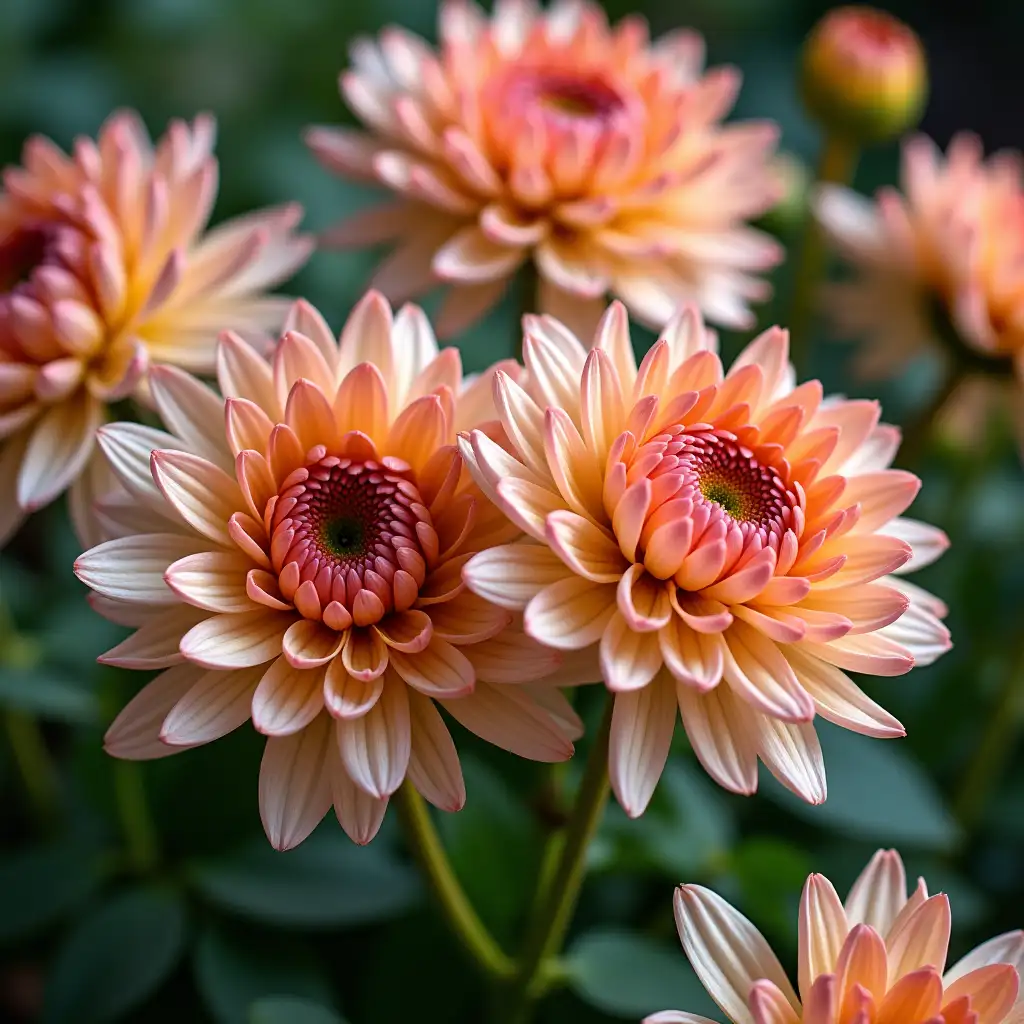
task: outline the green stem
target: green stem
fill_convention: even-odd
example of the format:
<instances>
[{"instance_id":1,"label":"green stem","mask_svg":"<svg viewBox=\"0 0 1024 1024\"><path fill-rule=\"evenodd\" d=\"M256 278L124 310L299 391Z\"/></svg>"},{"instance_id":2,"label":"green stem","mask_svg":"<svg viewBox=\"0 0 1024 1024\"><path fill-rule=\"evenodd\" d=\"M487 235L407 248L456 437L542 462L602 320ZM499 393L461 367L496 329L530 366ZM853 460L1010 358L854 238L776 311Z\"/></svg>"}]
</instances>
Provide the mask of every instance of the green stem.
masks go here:
<instances>
[{"instance_id":1,"label":"green stem","mask_svg":"<svg viewBox=\"0 0 1024 1024\"><path fill-rule=\"evenodd\" d=\"M826 251L824 235L813 213L807 212L797 272L793 286L792 301L788 323L791 340L791 356L800 376L804 375L810 328L818 285L824 269ZM859 157L859 151L856 144L838 135L825 135L816 173L816 184L848 184L852 181Z\"/></svg>"},{"instance_id":2,"label":"green stem","mask_svg":"<svg viewBox=\"0 0 1024 1024\"><path fill-rule=\"evenodd\" d=\"M45 832L51 831L56 823L58 804L58 791L56 773L38 721L35 717L25 712L9 709L4 712L4 723L14 760L28 796L33 815L40 829Z\"/></svg>"},{"instance_id":3,"label":"green stem","mask_svg":"<svg viewBox=\"0 0 1024 1024\"><path fill-rule=\"evenodd\" d=\"M474 960L487 975L501 979L514 975L514 964L490 934L474 909L455 875L432 821L424 800L407 780L398 792L399 807L408 841L453 932Z\"/></svg>"},{"instance_id":4,"label":"green stem","mask_svg":"<svg viewBox=\"0 0 1024 1024\"><path fill-rule=\"evenodd\" d=\"M998 781L1024 717L1024 642L1019 648L1004 678L1002 688L992 709L980 742L959 786L953 801L954 814L966 832L972 829L984 813L993 787Z\"/></svg>"},{"instance_id":5,"label":"green stem","mask_svg":"<svg viewBox=\"0 0 1024 1024\"><path fill-rule=\"evenodd\" d=\"M897 462L902 466L912 467L918 463L926 450L938 417L965 378L964 370L960 366L956 366L947 373L946 377L917 415L904 429Z\"/></svg>"},{"instance_id":6,"label":"green stem","mask_svg":"<svg viewBox=\"0 0 1024 1024\"><path fill-rule=\"evenodd\" d=\"M519 275L519 315L515 322L514 328L513 351L516 358L521 362L523 358L522 345L523 341L522 318L529 314L539 314L539 274L535 264L532 260L528 260L523 266Z\"/></svg>"},{"instance_id":7,"label":"green stem","mask_svg":"<svg viewBox=\"0 0 1024 1024\"><path fill-rule=\"evenodd\" d=\"M155 869L159 861L159 851L156 831L149 813L141 768L137 763L118 759L113 765L116 802L127 847L129 860L134 870L140 874L148 874Z\"/></svg>"},{"instance_id":8,"label":"green stem","mask_svg":"<svg viewBox=\"0 0 1024 1024\"><path fill-rule=\"evenodd\" d=\"M602 721L591 748L573 810L564 833L554 836L551 841L561 846L554 871L542 873L540 883L543 888L536 902L519 966L503 1009L508 1024L529 1024L535 1005L556 972L555 958L560 950L571 921L585 875L587 850L602 817L609 793L607 762L613 700L608 696Z\"/></svg>"}]
</instances>

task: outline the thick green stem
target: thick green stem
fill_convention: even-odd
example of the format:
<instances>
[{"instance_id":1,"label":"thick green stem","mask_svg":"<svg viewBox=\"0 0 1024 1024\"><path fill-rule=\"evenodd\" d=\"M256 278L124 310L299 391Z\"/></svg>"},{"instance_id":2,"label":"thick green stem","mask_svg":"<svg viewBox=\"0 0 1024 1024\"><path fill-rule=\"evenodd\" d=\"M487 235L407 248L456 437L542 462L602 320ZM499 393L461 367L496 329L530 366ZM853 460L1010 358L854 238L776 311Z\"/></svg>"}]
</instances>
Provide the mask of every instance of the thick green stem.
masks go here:
<instances>
[{"instance_id":1,"label":"thick green stem","mask_svg":"<svg viewBox=\"0 0 1024 1024\"><path fill-rule=\"evenodd\" d=\"M787 326L791 337L791 356L800 377L806 375L806 358L815 299L825 263L825 239L819 224L811 212L806 218L797 271L792 290L792 302ZM816 184L849 184L852 180L859 157L859 150L856 144L838 135L827 135L824 140L816 174Z\"/></svg>"},{"instance_id":2,"label":"thick green stem","mask_svg":"<svg viewBox=\"0 0 1024 1024\"><path fill-rule=\"evenodd\" d=\"M609 695L602 721L591 748L575 803L564 833L553 835L551 842L560 848L554 870L542 873L539 884L542 888L537 898L518 969L502 1008L506 1024L529 1024L535 1005L555 973L553 961L559 952L569 927L585 875L587 850L603 815L609 792L607 760L613 702Z\"/></svg>"},{"instance_id":3,"label":"thick green stem","mask_svg":"<svg viewBox=\"0 0 1024 1024\"><path fill-rule=\"evenodd\" d=\"M1024 643L1020 643L1012 664L1008 668L1000 691L972 760L969 764L953 800L954 814L966 832L971 830L980 820L986 809L993 787L997 784L1024 718Z\"/></svg>"},{"instance_id":4,"label":"thick green stem","mask_svg":"<svg viewBox=\"0 0 1024 1024\"><path fill-rule=\"evenodd\" d=\"M424 800L407 780L398 792L398 802L408 841L452 931L473 959L487 975L497 979L506 979L514 975L515 966L490 934L474 909L455 875L432 821Z\"/></svg>"},{"instance_id":5,"label":"thick green stem","mask_svg":"<svg viewBox=\"0 0 1024 1024\"><path fill-rule=\"evenodd\" d=\"M522 361L523 355L523 336L522 323L523 317L529 314L539 314L539 274L535 264L532 260L528 260L523 266L519 274L519 313L514 326L513 353L518 360Z\"/></svg>"},{"instance_id":6,"label":"thick green stem","mask_svg":"<svg viewBox=\"0 0 1024 1024\"><path fill-rule=\"evenodd\" d=\"M59 799L56 773L37 718L26 712L9 709L2 715L14 760L26 791L33 815L39 828L45 832L51 831L56 822Z\"/></svg>"},{"instance_id":7,"label":"thick green stem","mask_svg":"<svg viewBox=\"0 0 1024 1024\"><path fill-rule=\"evenodd\" d=\"M159 861L159 850L156 830L148 809L141 767L137 763L118 759L114 764L114 778L116 802L131 866L138 874L146 874L155 869Z\"/></svg>"}]
</instances>

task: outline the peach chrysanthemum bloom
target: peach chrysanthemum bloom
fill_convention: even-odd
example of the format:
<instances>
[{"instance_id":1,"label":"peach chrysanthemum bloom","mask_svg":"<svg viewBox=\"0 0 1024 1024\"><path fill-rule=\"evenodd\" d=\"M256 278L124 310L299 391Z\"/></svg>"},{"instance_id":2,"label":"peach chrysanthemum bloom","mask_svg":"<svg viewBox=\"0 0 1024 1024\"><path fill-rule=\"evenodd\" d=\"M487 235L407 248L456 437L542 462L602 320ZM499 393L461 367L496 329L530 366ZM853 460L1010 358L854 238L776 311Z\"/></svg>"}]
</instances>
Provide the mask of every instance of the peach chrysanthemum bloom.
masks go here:
<instances>
[{"instance_id":1,"label":"peach chrysanthemum bloom","mask_svg":"<svg viewBox=\"0 0 1024 1024\"><path fill-rule=\"evenodd\" d=\"M476 593L523 613L526 633L560 650L596 649L604 682L614 694L609 770L616 795L630 816L642 813L662 772L679 712L695 752L716 782L738 793L756 790L758 756L782 782L811 803L826 799L825 774L813 720L816 716L879 738L904 735L901 724L866 696L842 670L894 676L935 658L950 645L940 602L914 587L883 576L930 562L946 548L945 535L930 526L899 518L920 487L915 475L888 468L899 441L898 430L880 424L877 402L823 399L819 381L794 387L786 332L774 327L753 341L724 376L715 341L692 306L673 321L636 369L625 308L613 303L601 322L592 352L553 319L528 317L524 345L529 392L501 371L495 376L495 398L512 456L479 430L461 440L464 454L480 485L528 536L474 556L464 574Z\"/></svg>"},{"instance_id":2,"label":"peach chrysanthemum bloom","mask_svg":"<svg viewBox=\"0 0 1024 1024\"><path fill-rule=\"evenodd\" d=\"M395 318L380 295L370 294L354 310L337 343L312 307L297 303L271 366L234 334L224 335L218 353L218 378L224 400L183 371L157 366L150 375L154 400L172 434L125 422L101 428L100 442L125 490L101 498L96 514L113 538L82 554L75 567L101 614L138 630L100 659L108 664L137 669L166 669L124 708L107 733L106 748L113 756L136 759L159 757L215 739L249 720L267 739L258 786L262 819L273 846L286 849L304 840L332 803L345 830L361 844L375 835L391 795L407 777L426 798L444 809L458 810L466 797L458 757L435 701L472 732L522 756L552 762L570 757L580 722L557 690L517 685L551 674L559 659L524 636L510 614L465 589L461 569L471 555L518 532L482 496L461 464L455 431L494 418L487 375L464 387L457 350L439 351L423 312L408 306Z\"/></svg>"},{"instance_id":3,"label":"peach chrysanthemum bloom","mask_svg":"<svg viewBox=\"0 0 1024 1024\"><path fill-rule=\"evenodd\" d=\"M0 543L10 535L27 513L49 503L78 478L83 480L71 499L79 531L87 535L88 467L96 429L105 420L107 404L138 392L150 361L168 362L201 373L212 372L217 332L228 327L255 337L282 324L288 300L264 296L264 290L289 277L307 258L313 242L292 232L303 212L295 203L232 220L203 235L217 192L214 120L202 115L191 125L175 121L155 149L136 114L122 111L108 119L96 140L78 138L69 157L43 136L31 138L24 147L23 166L5 169L0 192Z\"/></svg>"},{"instance_id":4,"label":"peach chrysanthemum bloom","mask_svg":"<svg viewBox=\"0 0 1024 1024\"><path fill-rule=\"evenodd\" d=\"M539 309L594 328L608 292L624 300L635 317L660 329L684 300L695 300L711 320L733 327L752 323L747 301L766 298L768 285L753 275L779 262L780 246L744 222L766 211L779 195L767 161L778 131L771 123L721 124L739 89L740 75L734 67L703 71L704 47L700 35L683 29L651 43L644 20L631 16L612 28L597 3L557 0L545 11L530 0L500 0L490 18L471 2L448 0L439 11L439 52L401 28L387 28L377 41L361 38L352 49L353 68L340 76L341 92L368 131L314 127L306 139L322 163L344 177L380 183L398 194L397 200L358 215L326 234L324 243L349 246L388 242L395 250L378 269L373 283L396 301L423 292L440 280L452 286L438 319L441 334L455 333L496 303L516 269L531 259L540 273Z\"/></svg>"},{"instance_id":5,"label":"peach chrysanthemum bloom","mask_svg":"<svg viewBox=\"0 0 1024 1024\"><path fill-rule=\"evenodd\" d=\"M932 140L920 135L904 143L901 176L902 192L890 186L879 191L875 203L842 186L823 186L815 200L816 214L842 256L856 269L854 279L830 285L823 294L824 308L842 334L862 337L866 343L858 367L865 376L884 377L901 368L914 356L953 334L971 358L1014 361L1019 372L1024 363L1024 184L1020 154L1003 152L985 159L978 138L964 133L954 138L944 159Z\"/></svg>"},{"instance_id":6,"label":"peach chrysanthemum bloom","mask_svg":"<svg viewBox=\"0 0 1024 1024\"><path fill-rule=\"evenodd\" d=\"M1009 932L983 943L950 968L945 968L951 926L950 905L945 894L930 896L923 878L908 900L904 867L898 854L891 850L877 852L855 883L844 905L829 881L821 875L810 875L804 888L799 915L798 996L766 940L748 920L715 893L697 885L681 885L675 893L675 917L683 949L708 992L733 1024L1002 1024L1022 1024L1024 1007L1019 998L1019 973L1024 967L1024 931ZM643 1024L713 1024L706 1017L666 1010L647 1017Z\"/></svg>"}]
</instances>

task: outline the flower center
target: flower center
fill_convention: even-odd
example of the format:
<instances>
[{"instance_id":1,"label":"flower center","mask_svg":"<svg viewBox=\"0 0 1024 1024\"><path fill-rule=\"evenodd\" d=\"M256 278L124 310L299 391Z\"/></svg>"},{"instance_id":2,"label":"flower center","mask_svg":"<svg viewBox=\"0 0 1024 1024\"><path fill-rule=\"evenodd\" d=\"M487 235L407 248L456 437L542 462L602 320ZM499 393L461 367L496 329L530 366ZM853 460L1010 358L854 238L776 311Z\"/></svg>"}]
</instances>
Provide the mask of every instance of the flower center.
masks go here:
<instances>
[{"instance_id":1,"label":"flower center","mask_svg":"<svg viewBox=\"0 0 1024 1024\"><path fill-rule=\"evenodd\" d=\"M42 227L23 227L15 230L0 241L0 295L13 291L18 285L26 283L30 279L32 272L46 257L52 241L51 233Z\"/></svg>"},{"instance_id":2,"label":"flower center","mask_svg":"<svg viewBox=\"0 0 1024 1024\"><path fill-rule=\"evenodd\" d=\"M604 125L616 119L627 107L621 94L608 82L598 76L573 73L569 71L528 68L517 68L506 81L502 101L512 110L540 109L547 117L561 121L588 121Z\"/></svg>"},{"instance_id":3,"label":"flower center","mask_svg":"<svg viewBox=\"0 0 1024 1024\"><path fill-rule=\"evenodd\" d=\"M436 552L437 538L428 512L405 464L397 460L363 461L326 455L322 447L311 451L308 464L289 475L268 509L272 560L282 594L304 617L321 620L335 630L376 622L389 612L406 610L415 602L425 576L429 553Z\"/></svg>"}]
</instances>

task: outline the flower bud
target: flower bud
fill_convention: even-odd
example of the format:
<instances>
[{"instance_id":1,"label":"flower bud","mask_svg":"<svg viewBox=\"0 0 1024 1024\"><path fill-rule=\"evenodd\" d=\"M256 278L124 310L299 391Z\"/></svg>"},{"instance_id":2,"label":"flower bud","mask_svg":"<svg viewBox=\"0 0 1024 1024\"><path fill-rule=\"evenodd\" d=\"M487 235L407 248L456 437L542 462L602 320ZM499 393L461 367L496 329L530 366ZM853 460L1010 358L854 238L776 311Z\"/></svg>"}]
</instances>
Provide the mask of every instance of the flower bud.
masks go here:
<instances>
[{"instance_id":1,"label":"flower bud","mask_svg":"<svg viewBox=\"0 0 1024 1024\"><path fill-rule=\"evenodd\" d=\"M866 6L849 6L829 11L812 30L804 46L802 65L802 89L805 103L814 117L827 129L861 143L878 142L901 135L918 122L927 94L927 65L921 42L910 28L889 14Z\"/></svg>"}]
</instances>

